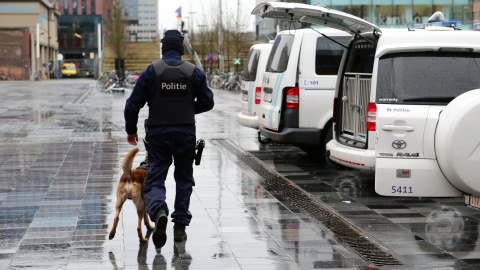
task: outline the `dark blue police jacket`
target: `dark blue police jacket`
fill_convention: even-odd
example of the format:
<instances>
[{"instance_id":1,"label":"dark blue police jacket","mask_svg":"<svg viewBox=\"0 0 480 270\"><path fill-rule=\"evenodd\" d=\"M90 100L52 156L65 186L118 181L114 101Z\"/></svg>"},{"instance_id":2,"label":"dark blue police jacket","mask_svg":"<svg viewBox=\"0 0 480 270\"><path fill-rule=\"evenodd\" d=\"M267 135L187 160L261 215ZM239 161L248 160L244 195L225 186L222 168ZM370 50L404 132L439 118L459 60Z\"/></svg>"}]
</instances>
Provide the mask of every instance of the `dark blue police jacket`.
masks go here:
<instances>
[{"instance_id":1,"label":"dark blue police jacket","mask_svg":"<svg viewBox=\"0 0 480 270\"><path fill-rule=\"evenodd\" d=\"M152 96L152 92L155 91L155 77L156 75L152 65L149 65L140 75L130 96L127 100L124 112L125 122L126 120L125 127L127 134L135 134L137 130L138 117L140 109L146 104L149 96ZM195 68L193 75L193 86L196 95L195 110L195 114L203 113L212 109L214 105L214 95L207 85L205 75L200 69ZM195 130L187 127L177 126L155 127L149 128L149 136L154 135L177 131L195 134ZM170 50L163 53L162 59L169 65L180 65L182 62L180 53L174 50Z\"/></svg>"}]
</instances>

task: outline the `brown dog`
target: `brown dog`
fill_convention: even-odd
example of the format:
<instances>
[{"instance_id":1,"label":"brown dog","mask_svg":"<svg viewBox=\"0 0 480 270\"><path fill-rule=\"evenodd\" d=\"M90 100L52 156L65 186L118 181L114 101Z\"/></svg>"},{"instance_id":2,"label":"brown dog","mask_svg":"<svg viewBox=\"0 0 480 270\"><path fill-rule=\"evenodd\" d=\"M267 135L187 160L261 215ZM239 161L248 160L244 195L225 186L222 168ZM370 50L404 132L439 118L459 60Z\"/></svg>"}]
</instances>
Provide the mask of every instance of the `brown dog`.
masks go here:
<instances>
[{"instance_id":1,"label":"brown dog","mask_svg":"<svg viewBox=\"0 0 480 270\"><path fill-rule=\"evenodd\" d=\"M116 212L113 225L109 235L110 240L114 238L119 220L119 215L124 203L127 199L131 199L134 203L136 207L138 217L137 232L140 242L149 242L143 235L142 232L141 223L143 218L144 223L148 230L152 230L156 227L150 225L148 215L145 210L145 205L142 192L145 179L147 175L147 170L139 169L132 170L133 160L138 151L138 148L134 148L127 153L122 162L123 173L118 184L116 192Z\"/></svg>"}]
</instances>

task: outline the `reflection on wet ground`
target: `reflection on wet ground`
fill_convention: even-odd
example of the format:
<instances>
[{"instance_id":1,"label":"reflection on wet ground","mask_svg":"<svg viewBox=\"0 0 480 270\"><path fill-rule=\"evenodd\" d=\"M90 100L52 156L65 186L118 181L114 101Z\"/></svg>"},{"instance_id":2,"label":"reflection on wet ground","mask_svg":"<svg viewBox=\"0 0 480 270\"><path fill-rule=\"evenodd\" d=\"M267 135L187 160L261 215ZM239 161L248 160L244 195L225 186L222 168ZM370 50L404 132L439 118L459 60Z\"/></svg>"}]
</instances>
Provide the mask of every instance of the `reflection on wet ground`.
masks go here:
<instances>
[{"instance_id":1,"label":"reflection on wet ground","mask_svg":"<svg viewBox=\"0 0 480 270\"><path fill-rule=\"evenodd\" d=\"M329 225L319 221L311 207L291 200L279 189L236 155L227 144L257 160L261 166L287 180L292 187L298 188L342 218L363 236L397 258L402 264L384 269L479 269L478 226L479 212L464 206L462 198L408 198L380 197L374 193L372 174L328 167L320 160L308 156L295 147L277 144L258 145L255 130L241 127L236 123L239 94L216 90L216 107L211 113L197 116L198 137L207 140L201 166L195 167L196 185L190 208L195 218L187 229L188 241L173 243L173 223L167 227L168 241L163 249L156 250L152 243L140 244L136 232L136 210L132 203L125 203L115 238L108 241L108 232L113 222L116 184L120 176L120 160L131 147L126 143L123 128L123 106L129 93L103 94L94 90L95 82L88 80L52 80L39 82L1 83L0 92L5 98L0 101L0 263L0 269L274 269L357 269L378 268L353 248L343 242ZM167 202L173 205L174 183L171 170L167 184ZM139 145L141 152L136 156L135 165L143 160L144 148ZM139 135L144 133L139 124ZM141 118L147 115L142 109Z\"/></svg>"},{"instance_id":2,"label":"reflection on wet ground","mask_svg":"<svg viewBox=\"0 0 480 270\"><path fill-rule=\"evenodd\" d=\"M408 268L417 269L480 269L480 250L478 246L479 224L480 212L465 206L463 198L412 198L380 197L374 191L374 174L351 170L343 170L319 165L321 161L314 161L302 153L285 146L265 146L270 151L249 151L257 158L323 202L347 219L356 227L362 230L386 248L401 256Z\"/></svg>"}]
</instances>

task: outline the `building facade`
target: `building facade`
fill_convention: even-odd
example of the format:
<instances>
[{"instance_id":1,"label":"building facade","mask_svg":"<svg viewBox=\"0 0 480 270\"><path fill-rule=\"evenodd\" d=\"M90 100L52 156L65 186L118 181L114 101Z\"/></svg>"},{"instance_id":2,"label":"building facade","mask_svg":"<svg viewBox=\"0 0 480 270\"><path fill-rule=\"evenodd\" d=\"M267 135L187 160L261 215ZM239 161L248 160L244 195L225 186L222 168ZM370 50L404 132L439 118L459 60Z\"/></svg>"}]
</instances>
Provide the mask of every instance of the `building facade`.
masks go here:
<instances>
[{"instance_id":1,"label":"building facade","mask_svg":"<svg viewBox=\"0 0 480 270\"><path fill-rule=\"evenodd\" d=\"M57 71L63 63L74 63L82 76L95 76L101 68L104 45L104 39L105 25L111 10L112 0L1 0L0 5L0 71L6 74L13 73L15 78L22 79L28 79L35 71L39 70L48 77L57 75ZM158 27L158 5L157 0L125 0L124 17L127 23L131 41L152 41L159 40ZM14 57L19 54L22 57Z\"/></svg>"},{"instance_id":2,"label":"building facade","mask_svg":"<svg viewBox=\"0 0 480 270\"><path fill-rule=\"evenodd\" d=\"M75 63L80 72L80 76L95 76L101 68L102 60L102 54L104 47L104 32L107 30L105 26L110 16L112 0L54 0L58 2L59 8L62 15L59 20L59 50L64 62L70 62ZM130 41L149 41L158 40L158 7L157 0L124 0L123 5L123 17L126 23Z\"/></svg>"},{"instance_id":3,"label":"building facade","mask_svg":"<svg viewBox=\"0 0 480 270\"><path fill-rule=\"evenodd\" d=\"M29 1L21 0L0 1L0 70L6 74L12 74L15 79L29 79L34 72L40 71L44 78L50 77L54 70L58 69L58 54L59 50L57 30L59 14L58 7L55 2L50 3L48 0L33 0Z\"/></svg>"},{"instance_id":4,"label":"building facade","mask_svg":"<svg viewBox=\"0 0 480 270\"><path fill-rule=\"evenodd\" d=\"M312 5L323 5L330 8L348 13L364 19L381 27L392 28L408 27L412 28L414 24L427 23L431 15L437 11L442 11L447 21L459 21L461 24L456 27L463 29L473 29L475 24L480 23L480 0L389 0L316 0L294 1L279 1L282 2L295 2L304 3ZM256 20L256 31L257 39L268 40L275 36L277 31L288 29L288 22L258 18ZM266 1L258 0L255 2L259 4Z\"/></svg>"},{"instance_id":5,"label":"building facade","mask_svg":"<svg viewBox=\"0 0 480 270\"><path fill-rule=\"evenodd\" d=\"M54 0L58 2L60 13L58 31L59 51L62 56L62 62L67 62L74 63L79 71L80 76L93 76L98 73L100 67L103 48L103 35L105 19L107 17L111 7L111 0Z\"/></svg>"},{"instance_id":6,"label":"building facade","mask_svg":"<svg viewBox=\"0 0 480 270\"><path fill-rule=\"evenodd\" d=\"M458 21L462 23L458 28L467 29L473 29L473 0L418 0L414 1L398 0L359 0L355 1L337 0L309 0L308 4L316 5L319 4L357 16L381 27L407 27L407 24L411 27L415 24L427 23L431 15L437 11L441 11L445 15L445 20L452 21Z\"/></svg>"},{"instance_id":7,"label":"building facade","mask_svg":"<svg viewBox=\"0 0 480 270\"><path fill-rule=\"evenodd\" d=\"M159 40L158 25L158 0L125 0L125 12L126 18L129 23L128 29L130 37L130 41L154 41Z\"/></svg>"},{"instance_id":8,"label":"building facade","mask_svg":"<svg viewBox=\"0 0 480 270\"><path fill-rule=\"evenodd\" d=\"M473 3L473 21L474 29L479 30L480 30L480 0L474 0Z\"/></svg>"}]
</instances>

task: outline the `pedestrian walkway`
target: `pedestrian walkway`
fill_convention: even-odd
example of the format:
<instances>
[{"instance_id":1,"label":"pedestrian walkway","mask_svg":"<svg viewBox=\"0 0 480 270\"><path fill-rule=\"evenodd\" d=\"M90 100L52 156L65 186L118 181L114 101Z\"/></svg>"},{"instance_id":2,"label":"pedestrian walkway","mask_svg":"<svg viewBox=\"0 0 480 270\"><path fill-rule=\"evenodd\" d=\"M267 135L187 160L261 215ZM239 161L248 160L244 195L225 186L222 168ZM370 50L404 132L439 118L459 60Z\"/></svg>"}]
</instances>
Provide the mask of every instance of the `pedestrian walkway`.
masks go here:
<instances>
[{"instance_id":1,"label":"pedestrian walkway","mask_svg":"<svg viewBox=\"0 0 480 270\"><path fill-rule=\"evenodd\" d=\"M204 138L207 143L201 165L195 168L196 185L191 203L192 223L187 229L188 241L174 244L172 222L167 229L167 244L160 250L155 249L152 242L140 245L136 233L136 211L132 203L126 201L115 238L108 241L108 232L113 221L116 185L120 176L120 159L132 147L126 143L123 128L123 106L128 93L104 94L96 92L92 81L61 80L44 82L3 85L0 91L5 100L1 101L0 124L2 146L0 150L0 175L2 179L0 190L0 269L305 269L314 268L314 261L323 261L326 267L339 266L354 269L354 264L344 258L352 255L319 229L308 217L290 210L259 183L259 176L237 160L215 140L228 138L234 143L245 142L246 147L258 147L254 133L241 131L237 124L230 104L237 101L237 95L230 94L217 100L216 113L202 115L197 118L198 136ZM173 170L169 172L167 202L173 206L174 191ZM144 149L139 145L141 150L134 161L136 165L143 159Z\"/></svg>"},{"instance_id":2,"label":"pedestrian walkway","mask_svg":"<svg viewBox=\"0 0 480 270\"><path fill-rule=\"evenodd\" d=\"M115 207L115 191L121 172L120 161L132 147L126 141L123 118L123 107L129 93L106 94L95 91L95 81L66 79L36 82L0 82L0 143L0 269L240 269L244 270L337 269L373 269L377 267L368 256L379 258L376 247L401 264L379 267L386 269L479 269L480 259L478 226L479 212L465 207L461 198L440 199L380 197L374 193L372 174L338 170L327 167L294 147L274 144L259 145L255 130L238 126L235 116L239 109L239 94L227 91L216 90L216 105L213 111L197 116L197 137L207 140L201 164L194 168L195 186L191 201L192 223L187 229L188 241L173 243L173 222L167 225L167 244L158 251L150 240L148 244L140 244L136 232L137 218L135 206L129 200L125 203L114 240L108 240L108 234L113 222ZM174 185L172 166L167 181L167 202L173 207ZM135 158L134 167L143 160L145 152L143 145L139 145L140 151ZM346 223L357 231L343 230ZM139 136L143 137L143 127L139 124ZM146 109L141 112L140 119L146 118ZM355 245L364 249L359 252Z\"/></svg>"}]
</instances>

